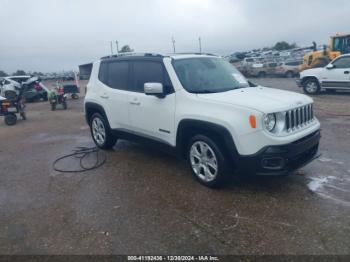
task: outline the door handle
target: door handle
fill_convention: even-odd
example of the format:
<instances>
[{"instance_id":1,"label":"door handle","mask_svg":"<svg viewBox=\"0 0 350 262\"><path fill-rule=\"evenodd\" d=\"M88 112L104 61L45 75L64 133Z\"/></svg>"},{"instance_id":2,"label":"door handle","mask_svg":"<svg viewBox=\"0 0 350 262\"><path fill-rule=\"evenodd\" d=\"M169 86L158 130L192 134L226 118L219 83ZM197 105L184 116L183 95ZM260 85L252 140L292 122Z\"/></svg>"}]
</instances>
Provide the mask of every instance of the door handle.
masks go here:
<instances>
[{"instance_id":1,"label":"door handle","mask_svg":"<svg viewBox=\"0 0 350 262\"><path fill-rule=\"evenodd\" d=\"M101 95L100 97L104 99L108 99L110 97L107 95Z\"/></svg>"},{"instance_id":2,"label":"door handle","mask_svg":"<svg viewBox=\"0 0 350 262\"><path fill-rule=\"evenodd\" d=\"M348 71L344 71L344 74L349 74L350 72Z\"/></svg>"},{"instance_id":3,"label":"door handle","mask_svg":"<svg viewBox=\"0 0 350 262\"><path fill-rule=\"evenodd\" d=\"M131 105L140 105L142 103L138 102L130 102Z\"/></svg>"}]
</instances>

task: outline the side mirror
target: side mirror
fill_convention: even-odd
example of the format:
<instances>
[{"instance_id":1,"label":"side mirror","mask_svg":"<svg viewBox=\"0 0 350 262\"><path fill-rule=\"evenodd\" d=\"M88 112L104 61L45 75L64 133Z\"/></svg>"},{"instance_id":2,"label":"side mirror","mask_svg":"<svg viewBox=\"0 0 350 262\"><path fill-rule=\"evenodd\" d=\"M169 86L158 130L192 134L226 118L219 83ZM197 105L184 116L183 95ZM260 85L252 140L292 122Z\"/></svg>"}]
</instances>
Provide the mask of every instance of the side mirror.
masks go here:
<instances>
[{"instance_id":1,"label":"side mirror","mask_svg":"<svg viewBox=\"0 0 350 262\"><path fill-rule=\"evenodd\" d=\"M163 84L161 83L144 83L144 93L147 95L153 95L158 97L161 98L165 97L164 93Z\"/></svg>"},{"instance_id":2,"label":"side mirror","mask_svg":"<svg viewBox=\"0 0 350 262\"><path fill-rule=\"evenodd\" d=\"M329 70L334 68L335 66L333 64L329 64L326 66L326 70L327 68Z\"/></svg>"}]
</instances>

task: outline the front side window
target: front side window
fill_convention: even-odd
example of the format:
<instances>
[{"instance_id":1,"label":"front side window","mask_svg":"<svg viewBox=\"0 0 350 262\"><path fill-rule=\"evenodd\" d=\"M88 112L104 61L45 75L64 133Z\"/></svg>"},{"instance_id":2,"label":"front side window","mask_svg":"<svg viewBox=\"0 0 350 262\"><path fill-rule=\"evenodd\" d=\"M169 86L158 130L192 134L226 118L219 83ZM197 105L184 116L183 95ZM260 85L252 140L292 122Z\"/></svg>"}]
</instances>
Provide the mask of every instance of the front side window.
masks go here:
<instances>
[{"instance_id":1,"label":"front side window","mask_svg":"<svg viewBox=\"0 0 350 262\"><path fill-rule=\"evenodd\" d=\"M133 91L140 92L144 92L144 83L153 82L158 83L162 83L164 86L163 75L163 68L162 64L158 62L146 61L136 61L134 62L133 63L133 78L134 84Z\"/></svg>"},{"instance_id":2,"label":"front side window","mask_svg":"<svg viewBox=\"0 0 350 262\"><path fill-rule=\"evenodd\" d=\"M350 56L346 57L343 57L338 59L333 62L333 64L335 67L336 68L350 68Z\"/></svg>"},{"instance_id":3,"label":"front side window","mask_svg":"<svg viewBox=\"0 0 350 262\"><path fill-rule=\"evenodd\" d=\"M226 61L217 57L200 57L198 58L193 58L177 59L173 61L173 65L180 82L187 91L193 93L208 93L223 92L239 88L248 87L249 85L245 78L236 68Z\"/></svg>"}]
</instances>

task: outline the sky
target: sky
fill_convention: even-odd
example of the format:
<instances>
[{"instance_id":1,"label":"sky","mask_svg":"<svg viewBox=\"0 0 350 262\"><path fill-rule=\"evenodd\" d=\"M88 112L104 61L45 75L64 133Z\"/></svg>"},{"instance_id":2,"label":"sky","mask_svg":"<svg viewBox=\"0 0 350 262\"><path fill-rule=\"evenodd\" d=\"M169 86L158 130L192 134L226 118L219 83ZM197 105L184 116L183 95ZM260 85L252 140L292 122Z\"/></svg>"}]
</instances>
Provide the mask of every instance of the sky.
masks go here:
<instances>
[{"instance_id":1,"label":"sky","mask_svg":"<svg viewBox=\"0 0 350 262\"><path fill-rule=\"evenodd\" d=\"M116 53L115 41L118 41L120 47L127 44L137 52L153 52L170 53L173 49L171 40L174 36L176 52L199 52L198 37L202 39L202 51L224 55L230 54L236 51L242 51L274 45L278 41L296 42L300 46L310 46L313 40L320 44L327 44L329 36L337 32L350 33L350 1L346 0L219 0L52 0L0 0L0 70L11 73L17 70L49 72L68 70L77 70L79 64L91 62L111 53L110 41L113 41L113 48Z\"/></svg>"}]
</instances>

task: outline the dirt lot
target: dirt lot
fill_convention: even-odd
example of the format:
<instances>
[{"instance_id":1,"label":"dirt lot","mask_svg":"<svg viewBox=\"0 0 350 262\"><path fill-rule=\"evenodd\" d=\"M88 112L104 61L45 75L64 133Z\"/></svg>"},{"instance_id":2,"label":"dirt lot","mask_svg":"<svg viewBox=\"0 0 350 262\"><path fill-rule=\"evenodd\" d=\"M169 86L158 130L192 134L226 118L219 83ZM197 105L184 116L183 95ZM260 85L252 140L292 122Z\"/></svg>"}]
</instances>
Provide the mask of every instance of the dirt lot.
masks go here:
<instances>
[{"instance_id":1,"label":"dirt lot","mask_svg":"<svg viewBox=\"0 0 350 262\"><path fill-rule=\"evenodd\" d=\"M315 96L315 111L322 125L321 157L292 176L276 178L255 178L235 180L228 186L219 190L208 189L193 180L187 167L175 158L139 145L123 141L117 144L114 151L107 152L107 163L99 169L79 174L65 174L52 171L52 162L58 157L69 152L77 146L93 146L85 120L82 108L83 100L69 101L69 111L58 110L51 113L48 102L28 104L28 121L19 121L16 126L8 127L0 120L0 254L303 254L350 254L350 95L337 93ZM263 85L300 92L292 79L253 79ZM66 164L72 168L73 163Z\"/></svg>"}]
</instances>

